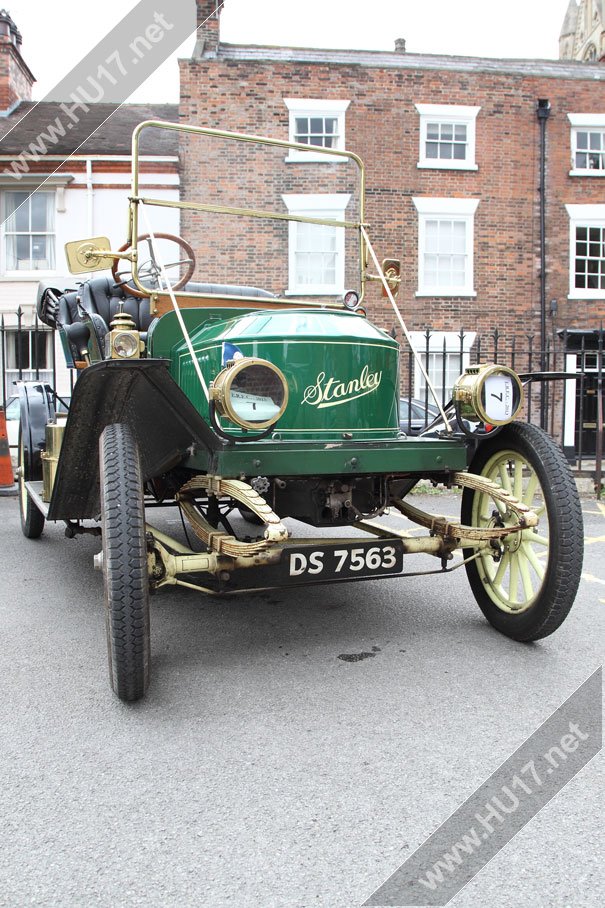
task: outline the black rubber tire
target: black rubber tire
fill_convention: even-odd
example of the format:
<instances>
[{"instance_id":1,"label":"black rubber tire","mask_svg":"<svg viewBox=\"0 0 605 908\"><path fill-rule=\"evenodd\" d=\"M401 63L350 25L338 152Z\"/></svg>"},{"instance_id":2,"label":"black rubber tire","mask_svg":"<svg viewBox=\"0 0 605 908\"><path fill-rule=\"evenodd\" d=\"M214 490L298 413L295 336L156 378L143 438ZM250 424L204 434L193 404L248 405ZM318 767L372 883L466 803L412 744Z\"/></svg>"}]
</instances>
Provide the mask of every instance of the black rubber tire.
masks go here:
<instances>
[{"instance_id":1,"label":"black rubber tire","mask_svg":"<svg viewBox=\"0 0 605 908\"><path fill-rule=\"evenodd\" d=\"M20 427L18 439L19 503L21 526L23 534L27 539L38 539L44 530L45 518L33 501L25 486L25 482L31 480L31 471L24 447L21 428Z\"/></svg>"},{"instance_id":2,"label":"black rubber tire","mask_svg":"<svg viewBox=\"0 0 605 908\"><path fill-rule=\"evenodd\" d=\"M467 563L466 570L472 591L485 617L500 632L513 639L524 642L534 641L552 634L566 618L573 604L581 576L583 556L583 522L580 502L574 478L561 450L546 433L536 426L514 422L480 445L469 467L470 472L482 475L490 460L500 452L511 451L520 455L535 474L538 482L536 494L543 500L547 521L549 546L543 579L533 598L528 596L528 607L516 614L506 611L495 603L486 590L486 585L494 590L480 559ZM465 488L462 498L462 523L472 524L474 499L477 493ZM473 554L473 549L465 549L465 558Z\"/></svg>"},{"instance_id":3,"label":"black rubber tire","mask_svg":"<svg viewBox=\"0 0 605 908\"><path fill-rule=\"evenodd\" d=\"M110 684L117 695L122 701L134 701L142 697L148 688L150 664L150 629L149 598L143 485L138 447L127 425L115 424L105 427L100 440L100 487L103 552L103 566Z\"/></svg>"}]
</instances>

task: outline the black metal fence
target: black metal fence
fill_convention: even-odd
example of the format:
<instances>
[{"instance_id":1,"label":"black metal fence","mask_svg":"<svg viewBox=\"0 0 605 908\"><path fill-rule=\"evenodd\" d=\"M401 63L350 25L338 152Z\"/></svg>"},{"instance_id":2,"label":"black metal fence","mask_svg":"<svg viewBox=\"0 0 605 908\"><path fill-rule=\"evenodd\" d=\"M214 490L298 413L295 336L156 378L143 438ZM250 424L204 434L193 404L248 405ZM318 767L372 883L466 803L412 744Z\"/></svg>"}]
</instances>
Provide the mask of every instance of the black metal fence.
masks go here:
<instances>
[{"instance_id":1,"label":"black metal fence","mask_svg":"<svg viewBox=\"0 0 605 908\"><path fill-rule=\"evenodd\" d=\"M21 380L30 381L44 381L56 388L57 378L57 365L53 332L40 323L35 314L33 325L26 324L23 311L20 306L16 311L3 313L0 317L0 354L1 396L0 405L5 406L8 401L16 395L16 382Z\"/></svg>"},{"instance_id":2,"label":"black metal fence","mask_svg":"<svg viewBox=\"0 0 605 908\"><path fill-rule=\"evenodd\" d=\"M601 328L592 332L560 332L550 338L545 350L540 349L538 334L508 335L496 328L489 333L481 334L462 329L457 332L438 332L432 329L414 333L416 348L443 403L449 400L454 381L467 366L484 362L507 364L522 376L543 370L553 374L552 380L530 382L526 387L524 415L527 421L541 426L561 444L569 460L579 472L594 476L597 492L601 489L603 443L603 361L605 334ZM1 404L5 405L16 393L15 381L24 380L42 380L57 388L57 369L65 368L56 361L54 334L34 317L33 324L26 324L23 309L0 316L0 346ZM416 403L408 409L408 429L418 429L432 419L428 411L433 399L412 353L404 343L401 365L401 395ZM73 375L61 382L73 384Z\"/></svg>"},{"instance_id":3,"label":"black metal fence","mask_svg":"<svg viewBox=\"0 0 605 908\"><path fill-rule=\"evenodd\" d=\"M580 474L593 477L599 496L602 482L603 430L603 360L605 344L605 333L602 328L589 332L563 330L549 338L545 349L541 349L539 334L507 335L496 328L489 333L481 334L461 329L457 332L438 332L432 329L413 333L416 349L442 402L449 400L454 381L467 366L487 362L494 362L509 366L523 376L545 371L549 377L544 381L533 380L525 385L525 418L528 422L539 425L561 444L569 461ZM433 400L411 351L404 344L402 362L402 395L418 402L424 412ZM412 428L411 407L408 422Z\"/></svg>"}]
</instances>

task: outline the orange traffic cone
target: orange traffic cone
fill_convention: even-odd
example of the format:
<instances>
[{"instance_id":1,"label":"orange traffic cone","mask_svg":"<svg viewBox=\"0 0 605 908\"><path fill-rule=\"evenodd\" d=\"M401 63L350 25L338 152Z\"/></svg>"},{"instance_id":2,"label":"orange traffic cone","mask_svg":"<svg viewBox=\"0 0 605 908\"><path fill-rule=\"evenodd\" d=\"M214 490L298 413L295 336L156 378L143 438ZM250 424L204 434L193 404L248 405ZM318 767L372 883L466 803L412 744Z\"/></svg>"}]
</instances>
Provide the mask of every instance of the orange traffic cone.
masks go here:
<instances>
[{"instance_id":1,"label":"orange traffic cone","mask_svg":"<svg viewBox=\"0 0 605 908\"><path fill-rule=\"evenodd\" d=\"M14 484L14 479L7 433L5 413L3 408L0 408L0 488L12 488Z\"/></svg>"}]
</instances>

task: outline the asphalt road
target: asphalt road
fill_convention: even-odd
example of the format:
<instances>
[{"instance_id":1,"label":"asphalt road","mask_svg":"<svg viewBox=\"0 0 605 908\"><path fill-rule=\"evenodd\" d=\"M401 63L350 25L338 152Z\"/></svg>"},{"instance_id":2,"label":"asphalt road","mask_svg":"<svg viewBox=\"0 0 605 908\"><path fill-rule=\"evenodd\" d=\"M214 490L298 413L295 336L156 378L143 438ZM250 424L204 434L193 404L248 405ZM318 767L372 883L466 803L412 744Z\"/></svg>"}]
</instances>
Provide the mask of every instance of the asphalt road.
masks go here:
<instances>
[{"instance_id":1,"label":"asphalt road","mask_svg":"<svg viewBox=\"0 0 605 908\"><path fill-rule=\"evenodd\" d=\"M449 575L257 594L228 600L204 599L186 590L161 593L152 600L153 678L147 700L128 707L117 700L108 687L101 575L92 569L98 539L65 540L61 526L50 525L40 541L27 541L20 534L16 499L0 499L1 603L1 665L0 906L238 906L242 908L347 908L360 905L602 662L605 607L605 508L585 499L586 556L582 586L570 618L552 637L533 645L516 644L491 630L473 601L463 570ZM603 761L597 757L449 903L456 908L600 906L604 903L602 822ZM444 495L435 510L456 514L457 498ZM176 533L175 513L169 513L164 527Z\"/></svg>"}]
</instances>

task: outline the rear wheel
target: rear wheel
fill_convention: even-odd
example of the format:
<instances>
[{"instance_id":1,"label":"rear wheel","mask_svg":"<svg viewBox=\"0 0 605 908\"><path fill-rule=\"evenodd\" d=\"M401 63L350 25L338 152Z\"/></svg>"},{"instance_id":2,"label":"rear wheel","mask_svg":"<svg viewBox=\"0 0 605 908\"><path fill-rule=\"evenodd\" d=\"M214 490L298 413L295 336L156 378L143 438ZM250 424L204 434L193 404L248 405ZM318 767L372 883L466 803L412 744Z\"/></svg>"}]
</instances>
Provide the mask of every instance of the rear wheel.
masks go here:
<instances>
[{"instance_id":1,"label":"rear wheel","mask_svg":"<svg viewBox=\"0 0 605 908\"><path fill-rule=\"evenodd\" d=\"M263 520L251 510L242 506L239 507L239 512L241 516L246 522L259 526L264 526L265 524Z\"/></svg>"},{"instance_id":2,"label":"rear wheel","mask_svg":"<svg viewBox=\"0 0 605 908\"><path fill-rule=\"evenodd\" d=\"M483 550L479 557L465 565L470 584L481 610L492 625L507 636L520 641L534 641L553 633L567 616L575 598L581 574L583 554L583 525L580 502L574 480L562 453L549 436L537 427L521 423L513 423L480 446L470 466L470 471L492 480L536 512L540 520L539 525L505 537L493 548ZM475 526L512 526L518 522L516 516L503 504L486 493L464 489L462 501L462 522ZM464 557L470 557L474 550L466 548Z\"/></svg>"},{"instance_id":3,"label":"rear wheel","mask_svg":"<svg viewBox=\"0 0 605 908\"><path fill-rule=\"evenodd\" d=\"M106 426L100 441L101 513L102 522L103 560L109 669L111 685L118 697L125 701L136 701L145 694L149 681L150 649L150 627L147 559L142 475L137 444L128 427L121 424Z\"/></svg>"},{"instance_id":4,"label":"rear wheel","mask_svg":"<svg viewBox=\"0 0 605 908\"><path fill-rule=\"evenodd\" d=\"M45 523L45 517L35 505L26 487L25 483L32 478L29 458L26 454L21 429L20 427L18 441L18 456L19 496L20 515L22 531L25 537L31 539L36 539L40 537L44 529Z\"/></svg>"}]
</instances>

